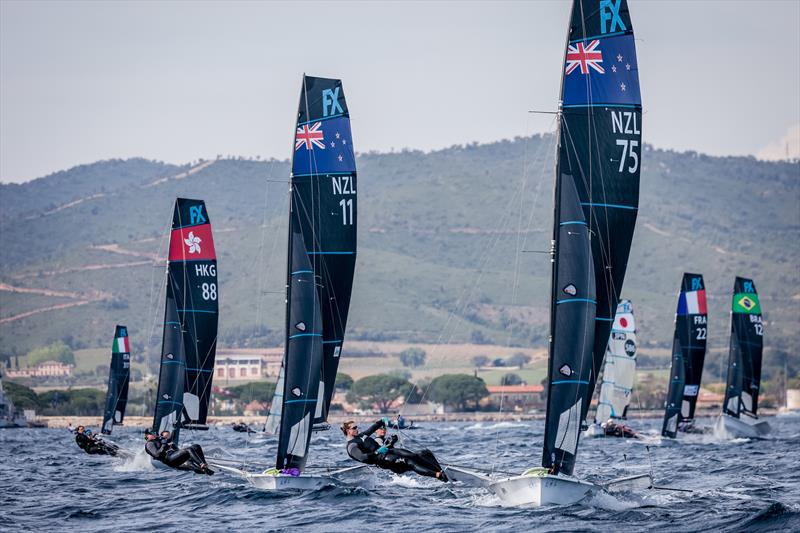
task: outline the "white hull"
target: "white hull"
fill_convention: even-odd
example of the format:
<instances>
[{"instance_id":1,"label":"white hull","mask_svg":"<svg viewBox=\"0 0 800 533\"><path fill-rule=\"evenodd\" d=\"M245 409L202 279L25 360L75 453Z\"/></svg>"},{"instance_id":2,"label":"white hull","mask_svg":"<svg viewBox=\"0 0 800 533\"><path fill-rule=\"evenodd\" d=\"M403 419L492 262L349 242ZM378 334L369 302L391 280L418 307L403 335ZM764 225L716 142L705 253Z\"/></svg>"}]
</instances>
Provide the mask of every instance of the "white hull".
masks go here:
<instances>
[{"instance_id":1,"label":"white hull","mask_svg":"<svg viewBox=\"0 0 800 533\"><path fill-rule=\"evenodd\" d=\"M267 491L314 491L329 486L343 485L341 476L363 469L367 465L360 465L336 470L324 475L302 474L298 476L292 476L273 473L253 473L210 461L212 468L240 476L255 488Z\"/></svg>"},{"instance_id":2,"label":"white hull","mask_svg":"<svg viewBox=\"0 0 800 533\"><path fill-rule=\"evenodd\" d=\"M649 474L641 474L637 475L615 479L603 485L604 490L612 494L623 493L637 492L650 489L654 487L652 476Z\"/></svg>"},{"instance_id":3,"label":"white hull","mask_svg":"<svg viewBox=\"0 0 800 533\"><path fill-rule=\"evenodd\" d=\"M597 491L599 487L591 483L570 478L546 474L548 475L522 475L496 481L488 485L489 490L499 497L504 505L510 506L529 505L537 506L552 505L567 505L576 503Z\"/></svg>"},{"instance_id":4,"label":"white hull","mask_svg":"<svg viewBox=\"0 0 800 533\"><path fill-rule=\"evenodd\" d=\"M262 474L249 474L244 477L251 485L261 490L274 491L311 491L318 490L326 486L331 486L339 484L335 479L327 476L317 476L301 474L300 476L289 476Z\"/></svg>"},{"instance_id":5,"label":"white hull","mask_svg":"<svg viewBox=\"0 0 800 533\"><path fill-rule=\"evenodd\" d=\"M760 438L770 433L771 429L767 421L759 421L750 423L742 419L738 419L722 413L718 418L714 427L715 433L721 437L736 438Z\"/></svg>"},{"instance_id":6,"label":"white hull","mask_svg":"<svg viewBox=\"0 0 800 533\"><path fill-rule=\"evenodd\" d=\"M450 482L455 482L460 483L464 486L475 487L487 487L491 484L492 479L482 473L461 467L447 465L443 465L444 471Z\"/></svg>"}]
</instances>

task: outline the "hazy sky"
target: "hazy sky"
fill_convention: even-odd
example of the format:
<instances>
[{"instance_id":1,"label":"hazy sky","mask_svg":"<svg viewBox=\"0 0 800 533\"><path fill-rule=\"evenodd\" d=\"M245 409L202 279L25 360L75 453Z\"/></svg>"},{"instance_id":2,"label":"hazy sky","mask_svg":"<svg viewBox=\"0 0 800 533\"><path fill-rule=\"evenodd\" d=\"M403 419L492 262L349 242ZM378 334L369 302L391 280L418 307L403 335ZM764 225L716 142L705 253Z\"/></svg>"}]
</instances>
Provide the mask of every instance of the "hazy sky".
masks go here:
<instances>
[{"instance_id":1,"label":"hazy sky","mask_svg":"<svg viewBox=\"0 0 800 533\"><path fill-rule=\"evenodd\" d=\"M356 147L359 151L410 148L429 150L472 141L486 142L550 129L551 117L528 115L528 109L556 110L569 4L565 2L263 2L21 2L0 0L0 182L24 181L79 164L107 158L139 156L179 163L224 154L285 158L291 156L293 124L302 73L342 78L351 112ZM787 137L794 156L800 153L800 0L757 1L628 0L635 29L645 115L643 133L645 141L659 147L719 154L785 154Z\"/></svg>"}]
</instances>

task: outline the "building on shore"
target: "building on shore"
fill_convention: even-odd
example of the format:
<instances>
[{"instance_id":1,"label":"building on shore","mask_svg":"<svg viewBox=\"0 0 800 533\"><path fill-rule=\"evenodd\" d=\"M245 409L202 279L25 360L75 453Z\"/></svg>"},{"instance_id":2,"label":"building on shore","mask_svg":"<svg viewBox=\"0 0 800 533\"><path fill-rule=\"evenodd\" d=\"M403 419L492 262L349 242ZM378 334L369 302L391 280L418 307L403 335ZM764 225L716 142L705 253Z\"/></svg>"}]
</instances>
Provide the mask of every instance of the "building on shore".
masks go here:
<instances>
[{"instance_id":1,"label":"building on shore","mask_svg":"<svg viewBox=\"0 0 800 533\"><path fill-rule=\"evenodd\" d=\"M544 389L542 385L502 385L500 386L488 386L489 398L490 403L498 407L502 406L504 410L516 410L520 411L535 408L542 408L545 406L542 396Z\"/></svg>"},{"instance_id":2,"label":"building on shore","mask_svg":"<svg viewBox=\"0 0 800 533\"><path fill-rule=\"evenodd\" d=\"M6 374L10 378L29 378L52 377L71 377L75 365L62 363L58 361L45 361L33 367L28 367L18 370L7 370Z\"/></svg>"},{"instance_id":3,"label":"building on shore","mask_svg":"<svg viewBox=\"0 0 800 533\"><path fill-rule=\"evenodd\" d=\"M283 354L283 348L249 349L240 349L226 348L217 350L215 365L215 378L218 383L221 378L227 381L255 381L264 378L276 377L279 373Z\"/></svg>"}]
</instances>

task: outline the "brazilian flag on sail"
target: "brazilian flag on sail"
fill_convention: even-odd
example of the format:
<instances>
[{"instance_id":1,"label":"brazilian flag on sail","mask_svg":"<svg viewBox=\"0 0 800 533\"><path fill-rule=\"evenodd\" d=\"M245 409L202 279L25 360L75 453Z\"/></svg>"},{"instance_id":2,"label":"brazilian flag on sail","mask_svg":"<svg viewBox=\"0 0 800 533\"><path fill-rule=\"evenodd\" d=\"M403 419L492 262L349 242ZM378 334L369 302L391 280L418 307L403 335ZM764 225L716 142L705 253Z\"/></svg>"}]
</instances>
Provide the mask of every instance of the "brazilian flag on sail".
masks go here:
<instances>
[{"instance_id":1,"label":"brazilian flag on sail","mask_svg":"<svg viewBox=\"0 0 800 533\"><path fill-rule=\"evenodd\" d=\"M732 309L733 313L756 314L761 314L760 304L758 296L756 293L735 293L733 298Z\"/></svg>"}]
</instances>

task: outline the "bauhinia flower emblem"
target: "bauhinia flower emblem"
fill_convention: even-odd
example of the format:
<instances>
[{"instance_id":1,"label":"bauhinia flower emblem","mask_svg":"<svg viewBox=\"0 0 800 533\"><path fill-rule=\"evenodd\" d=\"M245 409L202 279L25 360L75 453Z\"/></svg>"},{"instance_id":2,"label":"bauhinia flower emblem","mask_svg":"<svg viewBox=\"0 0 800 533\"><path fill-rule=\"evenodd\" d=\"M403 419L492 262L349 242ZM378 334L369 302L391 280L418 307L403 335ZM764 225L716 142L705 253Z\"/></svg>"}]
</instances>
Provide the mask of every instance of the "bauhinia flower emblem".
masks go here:
<instances>
[{"instance_id":1,"label":"bauhinia flower emblem","mask_svg":"<svg viewBox=\"0 0 800 533\"><path fill-rule=\"evenodd\" d=\"M188 237L184 241L189 248L189 253L192 254L201 252L200 243L202 241L199 237L195 236L193 232L189 232Z\"/></svg>"}]
</instances>

